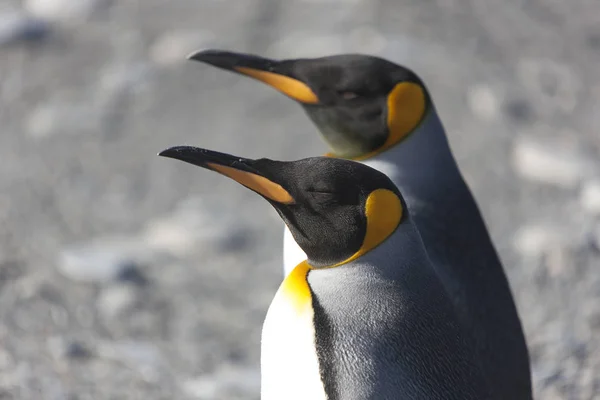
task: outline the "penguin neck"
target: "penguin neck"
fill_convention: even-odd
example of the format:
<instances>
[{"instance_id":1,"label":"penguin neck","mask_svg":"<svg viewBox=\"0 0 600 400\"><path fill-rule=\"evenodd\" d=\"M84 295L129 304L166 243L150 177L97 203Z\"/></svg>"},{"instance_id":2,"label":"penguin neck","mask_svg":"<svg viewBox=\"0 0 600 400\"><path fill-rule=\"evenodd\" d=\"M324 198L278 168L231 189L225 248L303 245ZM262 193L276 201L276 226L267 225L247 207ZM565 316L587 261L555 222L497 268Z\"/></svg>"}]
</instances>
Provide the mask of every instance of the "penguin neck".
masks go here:
<instances>
[{"instance_id":1,"label":"penguin neck","mask_svg":"<svg viewBox=\"0 0 600 400\"><path fill-rule=\"evenodd\" d=\"M367 165L373 166L389 175L394 175L393 169L399 170L403 181L410 180L419 181L434 177L438 180L445 175L458 173L458 169L450 148L443 126L433 104L423 121L416 129L403 140L388 150L363 161Z\"/></svg>"},{"instance_id":2,"label":"penguin neck","mask_svg":"<svg viewBox=\"0 0 600 400\"><path fill-rule=\"evenodd\" d=\"M407 268L411 268L413 263L397 263L392 260L405 260L426 259L427 257L424 251L423 243L410 216L407 216L397 227L394 233L376 247L371 250L360 257L347 263L331 268L311 268L311 276L315 275L328 276L342 270L349 271L358 267L361 269L361 273L368 272L370 276L378 277L385 280L402 280ZM313 289L318 295L318 286ZM418 267L421 268L427 268L426 264ZM304 264L299 264L300 270Z\"/></svg>"}]
</instances>

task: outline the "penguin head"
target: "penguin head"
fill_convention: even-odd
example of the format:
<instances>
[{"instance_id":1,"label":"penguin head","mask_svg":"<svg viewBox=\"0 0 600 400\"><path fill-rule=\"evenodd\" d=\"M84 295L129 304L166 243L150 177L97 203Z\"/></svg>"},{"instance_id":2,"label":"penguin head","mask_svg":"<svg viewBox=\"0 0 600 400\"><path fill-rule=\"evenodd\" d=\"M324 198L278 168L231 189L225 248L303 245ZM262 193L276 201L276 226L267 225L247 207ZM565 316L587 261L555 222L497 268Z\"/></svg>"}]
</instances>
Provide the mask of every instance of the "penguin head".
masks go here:
<instances>
[{"instance_id":1,"label":"penguin head","mask_svg":"<svg viewBox=\"0 0 600 400\"><path fill-rule=\"evenodd\" d=\"M370 167L353 161L326 157L317 157L288 162L276 161L264 158L255 160L188 146L176 146L163 151L158 155L181 160L217 172L232 179L259 194L273 206L287 225L298 244L307 255L309 264L314 268L336 267L353 260L365 254L387 239L396 229L403 219L405 204L396 186L385 175Z\"/></svg>"},{"instance_id":2,"label":"penguin head","mask_svg":"<svg viewBox=\"0 0 600 400\"><path fill-rule=\"evenodd\" d=\"M309 59L274 60L251 55L215 50L207 50L194 53L188 58L254 78L267 84L300 103L313 121L332 150L332 156L361 160L369 158L399 143L417 128L430 108L430 102L428 92L419 77L409 69L377 57L364 55L348 54Z\"/></svg>"}]
</instances>

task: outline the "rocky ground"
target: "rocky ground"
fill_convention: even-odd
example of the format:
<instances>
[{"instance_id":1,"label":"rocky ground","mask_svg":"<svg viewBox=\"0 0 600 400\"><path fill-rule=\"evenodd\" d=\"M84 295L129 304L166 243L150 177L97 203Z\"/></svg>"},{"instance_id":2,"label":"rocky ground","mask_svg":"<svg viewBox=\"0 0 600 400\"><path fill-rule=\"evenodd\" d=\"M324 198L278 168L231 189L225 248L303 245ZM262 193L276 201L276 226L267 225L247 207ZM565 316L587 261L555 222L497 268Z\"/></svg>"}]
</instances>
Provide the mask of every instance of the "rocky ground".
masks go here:
<instances>
[{"instance_id":1,"label":"rocky ground","mask_svg":"<svg viewBox=\"0 0 600 400\"><path fill-rule=\"evenodd\" d=\"M495 2L490 0L243 0L123 0L0 0L0 382L1 399L258 399L259 384L259 335L263 316L281 277L281 222L265 202L230 181L182 163L156 157L157 152L171 145L193 144L250 157L293 159L322 153L325 148L299 107L264 85L182 59L190 51L205 47L217 47L278 57L314 56L351 51L381 55L416 69L427 81L447 129L455 155L479 202L506 267L529 340L537 399L600 399L600 67L600 3L592 0L544 0Z\"/></svg>"}]
</instances>

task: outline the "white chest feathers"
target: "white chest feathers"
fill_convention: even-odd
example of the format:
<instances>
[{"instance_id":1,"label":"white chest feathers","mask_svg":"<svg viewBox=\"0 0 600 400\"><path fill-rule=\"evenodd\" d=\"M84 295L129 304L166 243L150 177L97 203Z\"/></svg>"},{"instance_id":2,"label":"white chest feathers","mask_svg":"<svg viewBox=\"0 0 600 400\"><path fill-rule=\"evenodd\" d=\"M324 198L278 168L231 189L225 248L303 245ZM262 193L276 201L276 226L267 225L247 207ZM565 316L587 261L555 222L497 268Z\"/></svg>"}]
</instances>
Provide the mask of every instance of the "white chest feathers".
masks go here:
<instances>
[{"instance_id":1,"label":"white chest feathers","mask_svg":"<svg viewBox=\"0 0 600 400\"><path fill-rule=\"evenodd\" d=\"M261 400L325 400L326 396L320 374L318 358L315 345L315 331L313 321L312 297L306 278L309 269L305 262L295 268L287 277L281 285L270 306L263 326L261 356Z\"/></svg>"},{"instance_id":2,"label":"white chest feathers","mask_svg":"<svg viewBox=\"0 0 600 400\"><path fill-rule=\"evenodd\" d=\"M296 242L291 233L288 227L284 225L284 236L283 251L284 273L284 277L289 275L296 266L307 259L307 255L300 247Z\"/></svg>"}]
</instances>

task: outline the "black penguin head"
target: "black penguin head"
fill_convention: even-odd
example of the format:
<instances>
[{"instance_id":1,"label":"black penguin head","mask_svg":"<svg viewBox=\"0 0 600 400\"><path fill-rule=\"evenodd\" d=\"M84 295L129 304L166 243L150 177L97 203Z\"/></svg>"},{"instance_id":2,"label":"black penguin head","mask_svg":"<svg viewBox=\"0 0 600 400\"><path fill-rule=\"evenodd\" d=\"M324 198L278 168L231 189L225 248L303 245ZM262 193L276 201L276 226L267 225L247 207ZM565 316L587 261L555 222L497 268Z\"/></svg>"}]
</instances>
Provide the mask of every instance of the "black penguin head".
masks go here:
<instances>
[{"instance_id":1,"label":"black penguin head","mask_svg":"<svg viewBox=\"0 0 600 400\"><path fill-rule=\"evenodd\" d=\"M393 233L402 220L404 204L398 189L385 175L367 166L353 161L324 157L309 158L291 162L276 161L264 158L255 160L243 158L189 146L179 146L162 151L159 155L181 160L217 172L238 182L262 196L275 208L288 227L297 242L307 255L309 264L315 267L329 267L343 264L364 254L377 246Z\"/></svg>"},{"instance_id":2,"label":"black penguin head","mask_svg":"<svg viewBox=\"0 0 600 400\"><path fill-rule=\"evenodd\" d=\"M207 50L194 53L188 58L255 78L271 86L300 103L318 128L335 156L354 159L364 159L388 149L401 141L417 127L429 109L429 97L423 82L410 70L386 60L374 56L348 54L309 59L273 60L251 55L215 50Z\"/></svg>"}]
</instances>

